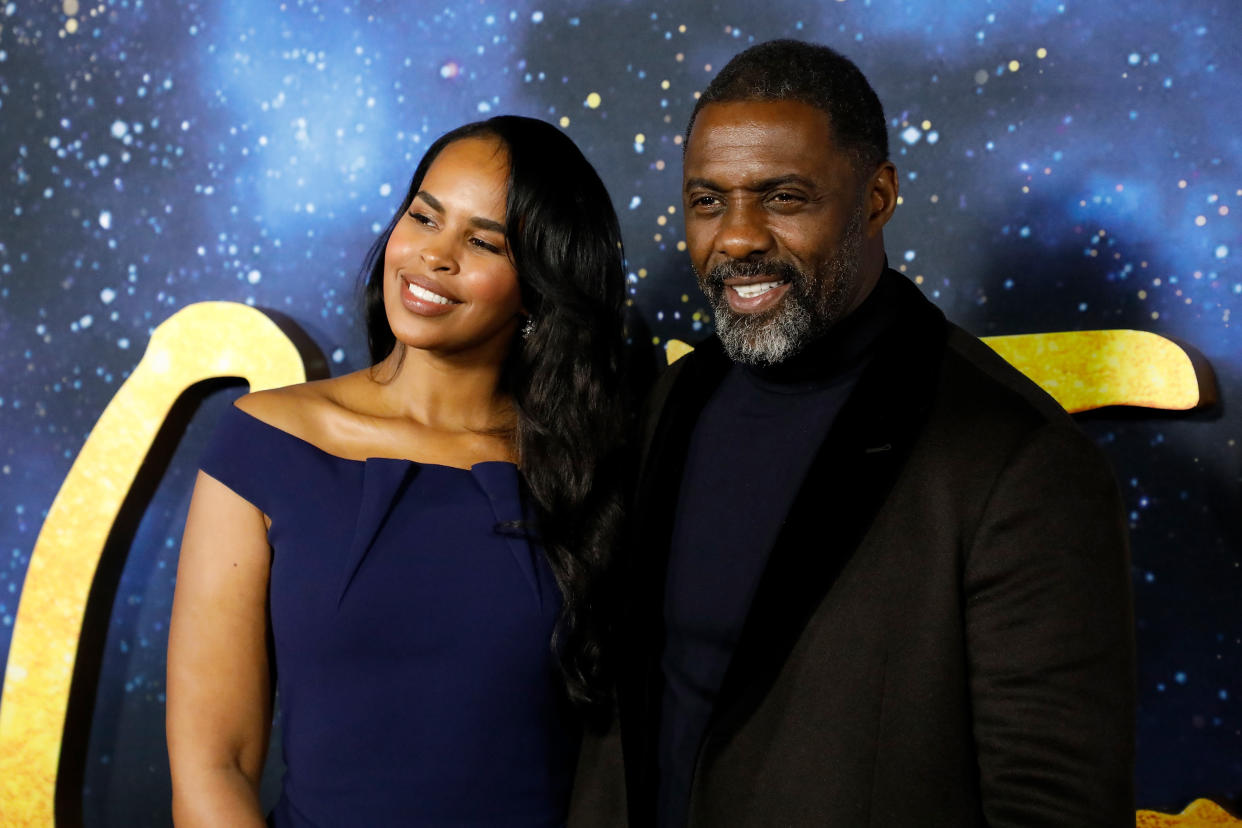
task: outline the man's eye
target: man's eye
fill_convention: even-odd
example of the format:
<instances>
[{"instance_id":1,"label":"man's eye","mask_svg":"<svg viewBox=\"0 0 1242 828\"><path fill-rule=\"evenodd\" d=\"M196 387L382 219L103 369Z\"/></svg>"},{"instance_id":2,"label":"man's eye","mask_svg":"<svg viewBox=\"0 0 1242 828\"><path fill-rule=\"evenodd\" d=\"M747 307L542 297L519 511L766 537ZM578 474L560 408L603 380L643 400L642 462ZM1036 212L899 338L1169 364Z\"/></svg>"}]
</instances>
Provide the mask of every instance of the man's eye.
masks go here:
<instances>
[{"instance_id":1,"label":"man's eye","mask_svg":"<svg viewBox=\"0 0 1242 828\"><path fill-rule=\"evenodd\" d=\"M801 200L801 198L793 193L783 192L779 192L770 196L770 200L780 203L793 203Z\"/></svg>"},{"instance_id":2,"label":"man's eye","mask_svg":"<svg viewBox=\"0 0 1242 828\"><path fill-rule=\"evenodd\" d=\"M715 207L719 202L716 196L709 195L698 196L694 197L690 200L691 207Z\"/></svg>"}]
</instances>

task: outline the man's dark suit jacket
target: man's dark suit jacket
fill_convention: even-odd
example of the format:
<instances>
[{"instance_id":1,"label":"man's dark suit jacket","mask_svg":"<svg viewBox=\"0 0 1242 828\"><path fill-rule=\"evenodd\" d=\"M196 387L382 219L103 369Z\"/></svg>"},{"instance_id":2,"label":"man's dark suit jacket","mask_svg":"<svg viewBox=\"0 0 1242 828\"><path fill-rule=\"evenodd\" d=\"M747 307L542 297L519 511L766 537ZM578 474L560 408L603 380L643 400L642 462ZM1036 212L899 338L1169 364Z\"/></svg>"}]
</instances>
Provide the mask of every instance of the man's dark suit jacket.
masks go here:
<instances>
[{"instance_id":1,"label":"man's dark suit jacket","mask_svg":"<svg viewBox=\"0 0 1242 828\"><path fill-rule=\"evenodd\" d=\"M1040 826L1133 825L1133 639L1127 544L1118 490L1106 460L1057 403L978 340L950 323L906 278L890 270L883 278L900 280L900 321L878 343L869 364L818 452L774 544L716 703L697 762L690 803L690 826ZM689 439L699 411L731 365L714 338L669 368L653 394L633 511L634 535L625 572L618 689L620 731L584 742L569 825L655 825L656 751L662 683L663 592L672 525Z\"/></svg>"}]
</instances>

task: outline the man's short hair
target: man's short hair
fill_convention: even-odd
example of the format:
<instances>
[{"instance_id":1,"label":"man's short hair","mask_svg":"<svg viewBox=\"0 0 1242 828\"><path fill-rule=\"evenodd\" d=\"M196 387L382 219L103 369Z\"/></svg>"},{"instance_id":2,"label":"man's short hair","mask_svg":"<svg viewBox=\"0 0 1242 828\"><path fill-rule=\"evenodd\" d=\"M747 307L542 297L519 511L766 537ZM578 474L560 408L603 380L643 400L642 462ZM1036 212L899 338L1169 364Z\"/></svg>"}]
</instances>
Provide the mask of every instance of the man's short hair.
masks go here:
<instances>
[{"instance_id":1,"label":"man's short hair","mask_svg":"<svg viewBox=\"0 0 1242 828\"><path fill-rule=\"evenodd\" d=\"M687 126L685 140L687 146L698 113L707 104L750 101L799 101L827 113L837 145L850 154L859 173L870 173L875 166L888 159L888 137L882 104L866 78L852 61L829 47L790 39L778 39L758 44L734 56L711 82L696 103Z\"/></svg>"}]
</instances>

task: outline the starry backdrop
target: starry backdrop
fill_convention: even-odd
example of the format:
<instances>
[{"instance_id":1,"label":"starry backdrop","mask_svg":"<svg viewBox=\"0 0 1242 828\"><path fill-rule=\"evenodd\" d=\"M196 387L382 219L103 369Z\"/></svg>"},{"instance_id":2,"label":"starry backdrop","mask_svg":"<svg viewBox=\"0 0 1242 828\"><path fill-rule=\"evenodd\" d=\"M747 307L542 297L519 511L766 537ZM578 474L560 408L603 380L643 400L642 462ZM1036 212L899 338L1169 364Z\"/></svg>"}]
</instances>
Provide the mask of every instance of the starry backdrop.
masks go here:
<instances>
[{"instance_id":1,"label":"starry backdrop","mask_svg":"<svg viewBox=\"0 0 1242 828\"><path fill-rule=\"evenodd\" d=\"M526 113L557 123L582 146L607 182L625 230L631 298L655 337L693 339L711 329L683 253L680 207L680 134L696 94L731 55L753 42L787 35L829 43L853 57L873 81L887 110L904 199L887 234L890 256L951 318L978 335L1127 327L1149 330L1196 346L1215 367L1223 405L1188 417L1114 411L1084 416L1081 423L1111 456L1130 512L1139 663L1138 806L1179 811L1193 796L1209 796L1238 812L1242 795L1242 422L1232 408L1242 388L1242 297L1242 117L1239 110L1241 8L1226 0L1173 0L1163 3L853 0L743 2L568 3L557 0L406 2L0 0L0 665L5 660L29 553L54 495L96 419L140 357L153 326L190 302L224 299L276 309L290 316L320 345L335 374L362 367L367 359L356 288L362 254L396 207L424 146L449 127L497 113ZM83 807L88 825L167 825L168 775L163 739L164 657L178 543L199 453L218 413L242 388L211 394L191 423L135 535L110 615L84 778Z\"/></svg>"}]
</instances>

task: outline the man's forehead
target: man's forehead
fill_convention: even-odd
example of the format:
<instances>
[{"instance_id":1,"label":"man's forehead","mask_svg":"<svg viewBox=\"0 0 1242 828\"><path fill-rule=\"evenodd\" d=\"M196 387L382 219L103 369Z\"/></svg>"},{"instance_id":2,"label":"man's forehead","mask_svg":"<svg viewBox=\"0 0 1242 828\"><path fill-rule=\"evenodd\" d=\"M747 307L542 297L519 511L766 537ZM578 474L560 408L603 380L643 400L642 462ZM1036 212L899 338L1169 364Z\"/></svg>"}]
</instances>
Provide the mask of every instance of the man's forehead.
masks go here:
<instances>
[{"instance_id":1,"label":"man's forehead","mask_svg":"<svg viewBox=\"0 0 1242 828\"><path fill-rule=\"evenodd\" d=\"M814 136L815 140L831 143L834 137L829 115L823 110L802 101L791 99L755 99L747 100L714 102L705 105L699 110L688 139L687 152L706 138L710 139L723 133L736 133L746 131L802 132Z\"/></svg>"},{"instance_id":2,"label":"man's forehead","mask_svg":"<svg viewBox=\"0 0 1242 828\"><path fill-rule=\"evenodd\" d=\"M741 179L764 179L787 175L811 175L818 169L826 172L848 162L847 155L835 146L827 114L815 107L798 101L770 101L712 102L701 109L694 124L683 161L686 184L699 176L724 177L734 181Z\"/></svg>"}]
</instances>

